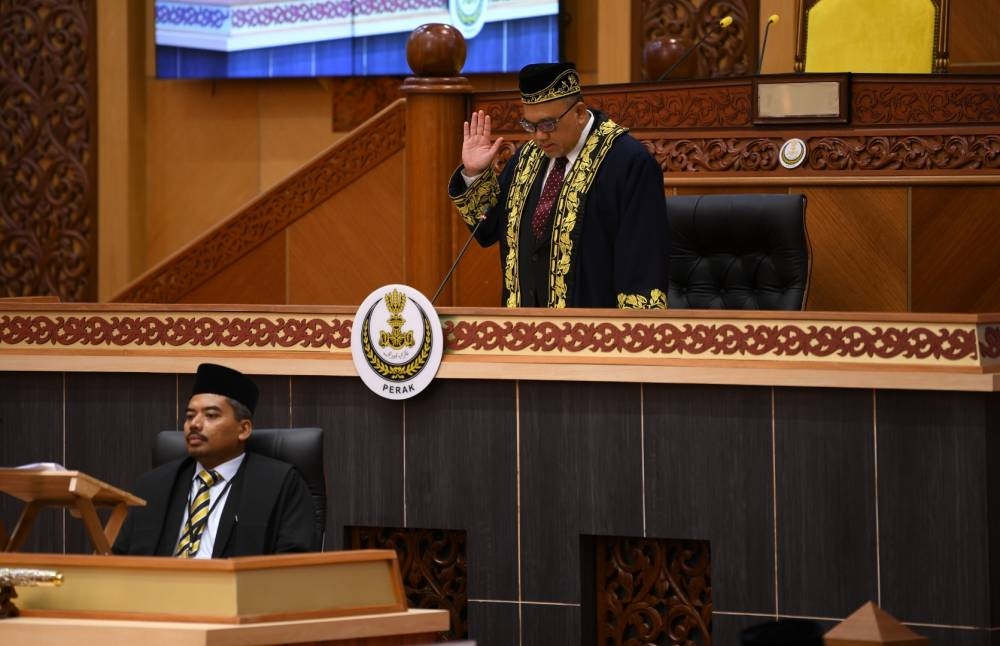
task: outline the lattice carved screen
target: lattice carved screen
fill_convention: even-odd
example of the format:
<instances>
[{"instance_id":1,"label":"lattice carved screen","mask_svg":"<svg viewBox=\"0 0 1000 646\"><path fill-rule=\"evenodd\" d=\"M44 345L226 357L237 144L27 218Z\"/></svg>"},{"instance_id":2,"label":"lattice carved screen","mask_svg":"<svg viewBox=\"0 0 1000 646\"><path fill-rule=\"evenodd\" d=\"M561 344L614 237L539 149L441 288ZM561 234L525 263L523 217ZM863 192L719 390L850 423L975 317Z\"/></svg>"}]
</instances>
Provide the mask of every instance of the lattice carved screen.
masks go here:
<instances>
[{"instance_id":1,"label":"lattice carved screen","mask_svg":"<svg viewBox=\"0 0 1000 646\"><path fill-rule=\"evenodd\" d=\"M756 72L759 14L759 0L641 0L639 12L640 34L634 54L637 60L641 59L643 50L650 41L669 36L682 38L692 45L723 18L730 15L734 23L727 29L711 34L691 55L697 59L696 78L739 76Z\"/></svg>"},{"instance_id":2,"label":"lattice carved screen","mask_svg":"<svg viewBox=\"0 0 1000 646\"><path fill-rule=\"evenodd\" d=\"M95 5L93 0L0 0L0 296L58 295L64 301L95 300L96 291L96 88Z\"/></svg>"}]
</instances>

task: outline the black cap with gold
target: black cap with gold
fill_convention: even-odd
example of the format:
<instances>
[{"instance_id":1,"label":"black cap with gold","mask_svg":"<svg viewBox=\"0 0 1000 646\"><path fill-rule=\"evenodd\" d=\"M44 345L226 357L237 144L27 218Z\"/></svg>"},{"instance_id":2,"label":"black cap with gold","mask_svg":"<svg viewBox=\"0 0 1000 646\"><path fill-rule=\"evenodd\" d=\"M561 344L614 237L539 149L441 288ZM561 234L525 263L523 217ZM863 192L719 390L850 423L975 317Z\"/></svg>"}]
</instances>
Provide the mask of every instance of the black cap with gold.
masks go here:
<instances>
[{"instance_id":1,"label":"black cap with gold","mask_svg":"<svg viewBox=\"0 0 1000 646\"><path fill-rule=\"evenodd\" d=\"M220 365L208 363L202 363L198 367L192 391L192 395L203 393L219 395L233 399L247 407L252 414L255 409L259 394L257 385L249 378L236 370Z\"/></svg>"},{"instance_id":2,"label":"black cap with gold","mask_svg":"<svg viewBox=\"0 0 1000 646\"><path fill-rule=\"evenodd\" d=\"M549 63L529 64L521 69L519 75L519 87L523 104L537 104L565 97L577 95L581 92L581 87L578 73L573 62Z\"/></svg>"}]
</instances>

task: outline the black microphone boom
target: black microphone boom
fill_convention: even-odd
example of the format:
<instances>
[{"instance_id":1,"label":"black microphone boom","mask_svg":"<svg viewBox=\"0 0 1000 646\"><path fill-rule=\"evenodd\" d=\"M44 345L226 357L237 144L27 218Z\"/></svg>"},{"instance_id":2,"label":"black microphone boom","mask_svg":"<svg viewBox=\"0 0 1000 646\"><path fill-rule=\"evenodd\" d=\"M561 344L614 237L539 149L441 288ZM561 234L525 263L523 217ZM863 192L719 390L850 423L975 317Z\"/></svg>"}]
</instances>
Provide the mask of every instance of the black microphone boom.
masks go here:
<instances>
[{"instance_id":1,"label":"black microphone boom","mask_svg":"<svg viewBox=\"0 0 1000 646\"><path fill-rule=\"evenodd\" d=\"M485 219L485 215L480 215L478 220L472 230L468 239L445 276L431 300L431 305L433 305L445 286L469 247L480 225Z\"/></svg>"},{"instance_id":2,"label":"black microphone boom","mask_svg":"<svg viewBox=\"0 0 1000 646\"><path fill-rule=\"evenodd\" d=\"M655 80L661 81L668 77L670 73L674 71L688 56L698 49L703 42L711 35L715 32L715 29L708 29L705 33L694 45L689 48L670 66ZM726 16L716 23L717 27L723 30L729 27L733 21L732 17Z\"/></svg>"},{"instance_id":3,"label":"black microphone boom","mask_svg":"<svg viewBox=\"0 0 1000 646\"><path fill-rule=\"evenodd\" d=\"M761 72L769 30L771 25L779 21L779 17L778 14L772 14L768 19L763 36L758 64L756 72L758 76Z\"/></svg>"}]
</instances>

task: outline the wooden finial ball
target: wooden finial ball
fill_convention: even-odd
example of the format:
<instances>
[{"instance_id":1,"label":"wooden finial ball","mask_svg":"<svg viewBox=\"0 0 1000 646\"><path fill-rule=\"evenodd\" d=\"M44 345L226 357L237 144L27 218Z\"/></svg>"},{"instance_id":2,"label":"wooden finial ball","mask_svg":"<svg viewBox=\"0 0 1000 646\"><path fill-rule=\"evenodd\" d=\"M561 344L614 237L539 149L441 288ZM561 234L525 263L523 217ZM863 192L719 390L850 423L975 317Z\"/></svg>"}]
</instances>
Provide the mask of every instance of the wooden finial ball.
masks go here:
<instances>
[{"instance_id":1,"label":"wooden finial ball","mask_svg":"<svg viewBox=\"0 0 1000 646\"><path fill-rule=\"evenodd\" d=\"M656 80L672 65L681 58L686 51L691 47L690 41L683 37L665 36L648 41L642 51L642 67L645 80ZM697 66L697 56L693 53L670 74L670 78L692 78L696 74Z\"/></svg>"},{"instance_id":2,"label":"wooden finial ball","mask_svg":"<svg viewBox=\"0 0 1000 646\"><path fill-rule=\"evenodd\" d=\"M423 77L457 77L465 63L467 50L465 39L459 31L451 25L440 23L429 23L417 27L408 38L406 52L408 63L415 75Z\"/></svg>"}]
</instances>

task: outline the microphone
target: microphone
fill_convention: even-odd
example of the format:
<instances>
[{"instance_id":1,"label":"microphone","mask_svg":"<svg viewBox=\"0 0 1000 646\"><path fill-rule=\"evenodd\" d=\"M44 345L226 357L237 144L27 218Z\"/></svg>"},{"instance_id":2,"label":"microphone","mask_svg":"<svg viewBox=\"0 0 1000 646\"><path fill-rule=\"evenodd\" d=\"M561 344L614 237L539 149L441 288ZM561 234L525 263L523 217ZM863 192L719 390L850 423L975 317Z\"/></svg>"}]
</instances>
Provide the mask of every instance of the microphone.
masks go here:
<instances>
[{"instance_id":1,"label":"microphone","mask_svg":"<svg viewBox=\"0 0 1000 646\"><path fill-rule=\"evenodd\" d=\"M680 56L671 66L655 80L661 81L668 77L671 72L692 53L699 48L702 43L716 30L710 27L700 39ZM726 16L718 21L717 26L720 30L724 30L730 26L733 22L732 16Z\"/></svg>"},{"instance_id":2,"label":"microphone","mask_svg":"<svg viewBox=\"0 0 1000 646\"><path fill-rule=\"evenodd\" d=\"M769 30L771 25L779 21L779 14L773 14L769 16L766 24L763 37L760 51L760 55L756 72L758 76L761 72Z\"/></svg>"},{"instance_id":3,"label":"microphone","mask_svg":"<svg viewBox=\"0 0 1000 646\"><path fill-rule=\"evenodd\" d=\"M430 302L432 306L445 286L469 247L479 227L486 218L486 214L481 214L471 232L469 237L445 276Z\"/></svg>"}]
</instances>

